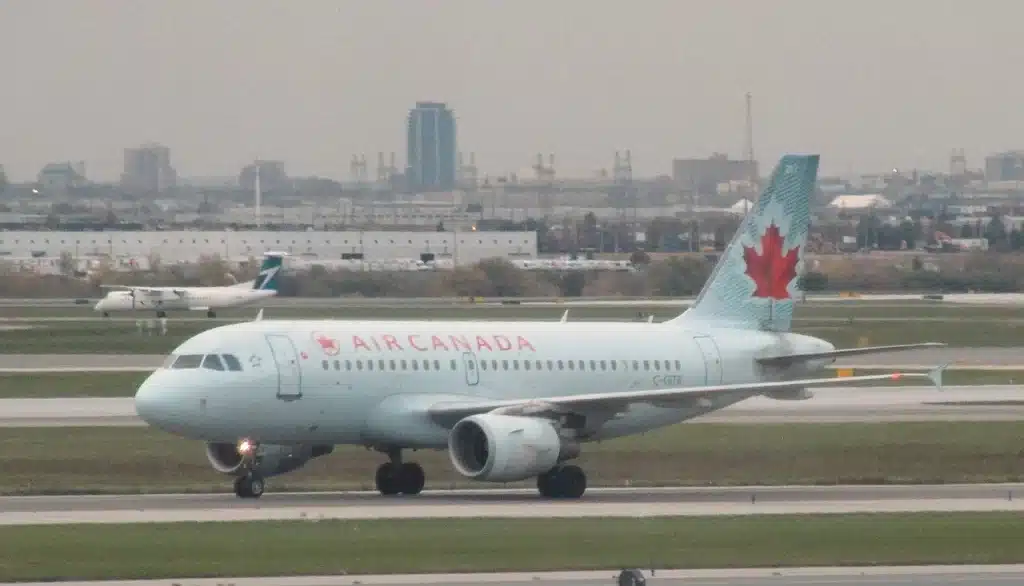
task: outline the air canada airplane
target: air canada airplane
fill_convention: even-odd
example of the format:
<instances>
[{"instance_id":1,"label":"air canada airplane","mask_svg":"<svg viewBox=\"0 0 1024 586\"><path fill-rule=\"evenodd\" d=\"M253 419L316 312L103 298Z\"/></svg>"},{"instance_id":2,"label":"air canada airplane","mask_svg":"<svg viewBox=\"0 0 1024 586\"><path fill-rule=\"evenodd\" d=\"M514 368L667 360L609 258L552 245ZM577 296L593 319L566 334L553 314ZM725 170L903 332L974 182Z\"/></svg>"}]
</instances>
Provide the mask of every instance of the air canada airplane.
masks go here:
<instances>
[{"instance_id":1,"label":"air canada airplane","mask_svg":"<svg viewBox=\"0 0 1024 586\"><path fill-rule=\"evenodd\" d=\"M799 296L810 217L809 204L816 180L819 156L783 156L767 187L745 219L691 308L667 322L477 321L258 320L212 328L182 343L138 389L134 401L140 417L154 427L188 438L205 441L208 460L216 471L235 477L234 490L239 498L261 497L268 477L287 473L346 444L376 449L389 459L376 470L376 487L383 495L415 495L425 487L425 470L402 456L406 449L447 450L453 468L466 478L503 484L534 478L541 497L579 499L588 485L584 470L570 463L586 443L646 432L694 418L755 396L794 400L810 398L808 387L854 385L906 377L922 377L941 387L942 366L928 373L830 377L820 371L838 357L941 345L919 344L838 350L827 341L790 332L795 300Z\"/></svg>"},{"instance_id":2,"label":"air canada airplane","mask_svg":"<svg viewBox=\"0 0 1024 586\"><path fill-rule=\"evenodd\" d=\"M104 317L109 317L110 312L131 311L155 311L158 318L166 317L166 313L173 310L206 311L208 317L216 317L216 310L220 309L252 305L276 295L278 291L278 275L282 267L284 253L266 252L256 279L228 286L212 287L187 287L108 285L103 287L121 289L110 292L94 306L94 311L102 312Z\"/></svg>"}]
</instances>

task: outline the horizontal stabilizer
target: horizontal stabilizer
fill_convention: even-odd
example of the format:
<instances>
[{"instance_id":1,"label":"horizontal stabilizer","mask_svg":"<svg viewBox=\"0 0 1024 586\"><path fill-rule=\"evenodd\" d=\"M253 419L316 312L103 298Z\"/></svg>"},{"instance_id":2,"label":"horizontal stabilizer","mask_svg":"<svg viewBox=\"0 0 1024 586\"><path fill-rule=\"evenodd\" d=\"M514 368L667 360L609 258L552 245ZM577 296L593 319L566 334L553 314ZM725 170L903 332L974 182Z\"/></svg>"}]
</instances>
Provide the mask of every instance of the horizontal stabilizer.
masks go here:
<instances>
[{"instance_id":1,"label":"horizontal stabilizer","mask_svg":"<svg viewBox=\"0 0 1024 586\"><path fill-rule=\"evenodd\" d=\"M855 356L869 354L877 354L917 349L946 347L945 343L929 342L912 344L879 346L844 349L830 351L792 354L759 358L757 360L760 364L768 366L783 366L804 361Z\"/></svg>"}]
</instances>

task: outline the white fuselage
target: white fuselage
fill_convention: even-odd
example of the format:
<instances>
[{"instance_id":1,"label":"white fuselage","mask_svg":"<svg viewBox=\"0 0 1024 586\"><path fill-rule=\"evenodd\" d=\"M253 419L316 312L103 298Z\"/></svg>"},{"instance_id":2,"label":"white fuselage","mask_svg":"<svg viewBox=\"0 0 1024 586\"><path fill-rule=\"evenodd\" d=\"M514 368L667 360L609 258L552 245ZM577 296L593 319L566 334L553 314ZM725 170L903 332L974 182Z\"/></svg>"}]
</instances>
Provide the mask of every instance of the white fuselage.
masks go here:
<instances>
[{"instance_id":1,"label":"white fuselage","mask_svg":"<svg viewBox=\"0 0 1024 586\"><path fill-rule=\"evenodd\" d=\"M241 371L160 368L143 384L135 398L138 412L152 424L186 437L232 443L243 437L261 442L396 445L408 447L445 448L449 430L424 415L426 407L442 400L519 399L748 382L766 380L753 357L783 347L789 350L817 351L833 349L830 343L803 335L729 330L689 331L667 324L619 323L390 321L289 321L265 320L219 327L201 333L178 347L166 364L183 355L230 354L242 364ZM587 439L603 439L651 430L719 409L756 394L744 392L719 396L696 403L636 406L598 426ZM831 360L809 365L817 369Z\"/></svg>"},{"instance_id":2,"label":"white fuselage","mask_svg":"<svg viewBox=\"0 0 1024 586\"><path fill-rule=\"evenodd\" d=\"M133 298L130 291L113 291L109 293L94 306L94 310L103 312L196 310L207 310L246 306L275 296L277 292L273 290L236 287L188 287L184 288L170 288L154 290L136 290Z\"/></svg>"}]
</instances>

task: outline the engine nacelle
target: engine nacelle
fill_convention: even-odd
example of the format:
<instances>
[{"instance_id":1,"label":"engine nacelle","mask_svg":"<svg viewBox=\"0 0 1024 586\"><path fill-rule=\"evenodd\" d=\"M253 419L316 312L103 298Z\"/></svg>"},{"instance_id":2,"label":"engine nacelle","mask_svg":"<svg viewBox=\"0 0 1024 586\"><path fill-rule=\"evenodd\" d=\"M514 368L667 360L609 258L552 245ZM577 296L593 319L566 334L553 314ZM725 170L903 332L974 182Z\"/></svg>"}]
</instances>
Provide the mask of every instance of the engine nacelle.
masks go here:
<instances>
[{"instance_id":1,"label":"engine nacelle","mask_svg":"<svg viewBox=\"0 0 1024 586\"><path fill-rule=\"evenodd\" d=\"M481 414L468 417L458 422L449 433L449 455L455 469L464 476L476 480L492 482L511 482L523 480L547 472L560 461L576 457L579 453L579 443L561 437L552 422L538 418L489 414Z\"/></svg>"},{"instance_id":2,"label":"engine nacelle","mask_svg":"<svg viewBox=\"0 0 1024 586\"><path fill-rule=\"evenodd\" d=\"M302 467L310 460L333 452L334 447L330 445L281 445L269 444L257 446L251 466L245 461L236 444L209 442L206 447L206 455L213 468L221 473L238 476L243 475L252 470L265 477L269 477L287 473Z\"/></svg>"}]
</instances>

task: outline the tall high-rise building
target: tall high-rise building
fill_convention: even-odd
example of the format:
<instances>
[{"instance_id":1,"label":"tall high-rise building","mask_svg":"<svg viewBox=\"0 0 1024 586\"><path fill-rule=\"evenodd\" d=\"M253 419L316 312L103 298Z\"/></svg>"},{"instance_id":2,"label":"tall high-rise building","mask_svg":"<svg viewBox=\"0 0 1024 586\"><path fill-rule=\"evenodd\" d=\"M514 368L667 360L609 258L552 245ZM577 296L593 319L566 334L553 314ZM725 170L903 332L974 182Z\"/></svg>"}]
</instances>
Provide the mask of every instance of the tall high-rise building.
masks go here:
<instances>
[{"instance_id":1,"label":"tall high-rise building","mask_svg":"<svg viewBox=\"0 0 1024 586\"><path fill-rule=\"evenodd\" d=\"M408 118L407 159L407 180L412 189L420 191L446 191L454 189L456 185L456 161L457 157L456 132L456 124L454 114L444 103L428 102L418 102L410 112Z\"/></svg>"},{"instance_id":2,"label":"tall high-rise building","mask_svg":"<svg viewBox=\"0 0 1024 586\"><path fill-rule=\"evenodd\" d=\"M177 182L177 174L170 161L170 148L159 144L151 143L135 148L124 149L124 169L121 179L121 184L124 189L130 192L145 193L162 193L175 187Z\"/></svg>"}]
</instances>

